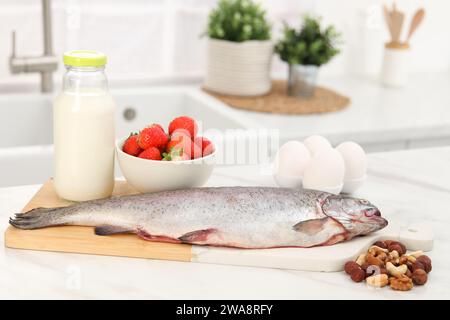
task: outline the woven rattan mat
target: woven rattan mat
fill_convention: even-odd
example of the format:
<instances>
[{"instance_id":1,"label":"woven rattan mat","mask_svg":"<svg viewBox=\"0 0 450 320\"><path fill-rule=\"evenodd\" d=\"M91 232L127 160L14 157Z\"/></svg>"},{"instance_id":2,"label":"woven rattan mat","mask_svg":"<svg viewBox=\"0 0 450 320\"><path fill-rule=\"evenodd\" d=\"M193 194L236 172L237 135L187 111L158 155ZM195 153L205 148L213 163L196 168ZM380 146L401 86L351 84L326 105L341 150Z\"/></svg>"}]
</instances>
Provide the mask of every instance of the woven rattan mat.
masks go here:
<instances>
[{"instance_id":1,"label":"woven rattan mat","mask_svg":"<svg viewBox=\"0 0 450 320\"><path fill-rule=\"evenodd\" d=\"M331 112L342 110L348 106L350 102L349 98L329 89L317 86L314 96L309 99L287 96L287 86L286 81L280 80L275 80L271 90L268 94L262 96L248 97L227 96L204 89L203 90L227 104L233 107L246 110L282 114L309 114Z\"/></svg>"}]
</instances>

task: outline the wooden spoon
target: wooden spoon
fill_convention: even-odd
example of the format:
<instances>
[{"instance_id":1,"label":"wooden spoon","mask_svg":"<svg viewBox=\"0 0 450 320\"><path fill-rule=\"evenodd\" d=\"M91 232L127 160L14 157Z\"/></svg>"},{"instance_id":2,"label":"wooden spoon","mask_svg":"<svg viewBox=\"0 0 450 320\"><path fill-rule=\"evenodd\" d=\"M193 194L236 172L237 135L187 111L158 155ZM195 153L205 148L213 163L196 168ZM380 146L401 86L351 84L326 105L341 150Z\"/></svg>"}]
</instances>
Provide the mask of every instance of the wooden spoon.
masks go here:
<instances>
[{"instance_id":1,"label":"wooden spoon","mask_svg":"<svg viewBox=\"0 0 450 320\"><path fill-rule=\"evenodd\" d=\"M400 37L403 23L404 19L404 13L397 10L396 6L394 1L393 5L393 9L391 13L391 17L393 32L393 42L400 42Z\"/></svg>"},{"instance_id":2,"label":"wooden spoon","mask_svg":"<svg viewBox=\"0 0 450 320\"><path fill-rule=\"evenodd\" d=\"M422 22L425 14L425 10L421 8L416 12L411 21L411 23L406 41L406 43L409 43L411 37L418 27Z\"/></svg>"},{"instance_id":3,"label":"wooden spoon","mask_svg":"<svg viewBox=\"0 0 450 320\"><path fill-rule=\"evenodd\" d=\"M387 24L391 39L391 43L393 41L393 37L394 31L393 33L392 23L389 10L386 5L383 5L383 10L384 16L386 23Z\"/></svg>"}]
</instances>

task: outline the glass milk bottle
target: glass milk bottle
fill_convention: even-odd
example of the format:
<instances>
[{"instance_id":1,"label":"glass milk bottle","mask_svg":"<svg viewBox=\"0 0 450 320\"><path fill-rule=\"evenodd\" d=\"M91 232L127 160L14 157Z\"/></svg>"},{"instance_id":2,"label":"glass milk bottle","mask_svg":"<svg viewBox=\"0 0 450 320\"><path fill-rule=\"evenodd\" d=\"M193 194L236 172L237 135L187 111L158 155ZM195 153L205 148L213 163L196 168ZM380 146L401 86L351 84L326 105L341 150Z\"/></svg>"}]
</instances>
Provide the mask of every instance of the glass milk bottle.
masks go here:
<instances>
[{"instance_id":1,"label":"glass milk bottle","mask_svg":"<svg viewBox=\"0 0 450 320\"><path fill-rule=\"evenodd\" d=\"M54 136L54 184L57 194L62 198L74 201L83 201L108 197L112 192L114 184L114 158L115 150L114 116L115 104L108 90L107 80L104 71L106 60L106 56L100 52L87 50L77 50L64 53L64 62L66 70L63 80L63 90L55 100L53 108Z\"/></svg>"}]
</instances>

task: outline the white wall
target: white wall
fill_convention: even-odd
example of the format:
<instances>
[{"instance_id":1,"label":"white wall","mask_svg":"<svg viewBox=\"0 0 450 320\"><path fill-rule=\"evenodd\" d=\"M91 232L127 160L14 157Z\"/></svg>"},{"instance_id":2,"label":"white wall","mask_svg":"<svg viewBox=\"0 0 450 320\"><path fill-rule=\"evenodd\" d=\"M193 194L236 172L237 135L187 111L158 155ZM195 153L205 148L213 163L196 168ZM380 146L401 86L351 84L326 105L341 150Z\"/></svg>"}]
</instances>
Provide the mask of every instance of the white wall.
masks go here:
<instances>
[{"instance_id":1,"label":"white wall","mask_svg":"<svg viewBox=\"0 0 450 320\"><path fill-rule=\"evenodd\" d=\"M53 0L53 24L55 53L60 56L66 50L80 48L90 48L104 51L109 56L108 75L110 79L141 79L201 75L205 61L205 38L200 37L206 24L208 11L216 1L209 0ZM382 19L380 7L382 0L261 0L274 24L275 37L279 34L281 20L296 23L300 13L312 12L322 16L325 22L333 22L344 35L343 53L323 70L324 74L377 73L381 59L383 42L387 40L387 32ZM0 0L0 86L16 82L38 82L38 75L10 75L8 67L8 58L11 52L11 30L17 30L17 51L19 55L39 55L42 51L41 0ZM407 24L414 9L423 5L427 11L423 27L419 29L412 42L413 52L412 71L448 71L450 67L450 18L450 0L397 0L398 6L408 12ZM275 60L274 69L275 74L283 74L285 65ZM62 72L60 67L58 75Z\"/></svg>"}]
</instances>

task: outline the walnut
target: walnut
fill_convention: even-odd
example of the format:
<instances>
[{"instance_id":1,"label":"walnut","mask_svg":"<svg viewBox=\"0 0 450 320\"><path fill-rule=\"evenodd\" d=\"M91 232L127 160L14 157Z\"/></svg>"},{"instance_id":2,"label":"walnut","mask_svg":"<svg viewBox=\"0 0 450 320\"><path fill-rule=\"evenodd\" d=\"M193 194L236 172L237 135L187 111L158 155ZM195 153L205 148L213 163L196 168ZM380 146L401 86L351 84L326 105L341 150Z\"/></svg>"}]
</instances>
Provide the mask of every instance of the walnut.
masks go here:
<instances>
[{"instance_id":1,"label":"walnut","mask_svg":"<svg viewBox=\"0 0 450 320\"><path fill-rule=\"evenodd\" d=\"M413 284L412 279L404 275L399 276L401 277L393 277L389 278L390 286L393 290L404 291L408 291L412 289L413 288Z\"/></svg>"}]
</instances>

